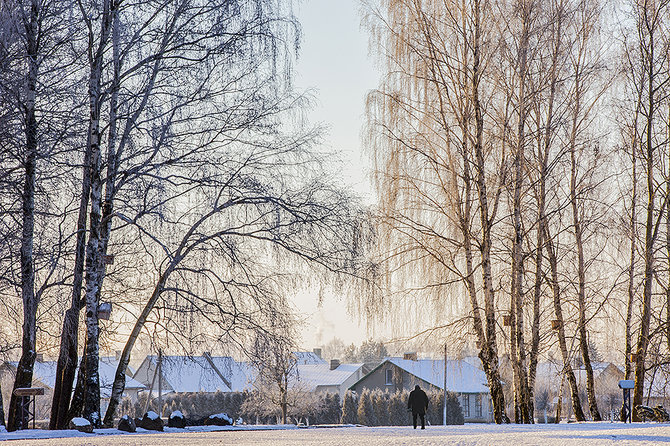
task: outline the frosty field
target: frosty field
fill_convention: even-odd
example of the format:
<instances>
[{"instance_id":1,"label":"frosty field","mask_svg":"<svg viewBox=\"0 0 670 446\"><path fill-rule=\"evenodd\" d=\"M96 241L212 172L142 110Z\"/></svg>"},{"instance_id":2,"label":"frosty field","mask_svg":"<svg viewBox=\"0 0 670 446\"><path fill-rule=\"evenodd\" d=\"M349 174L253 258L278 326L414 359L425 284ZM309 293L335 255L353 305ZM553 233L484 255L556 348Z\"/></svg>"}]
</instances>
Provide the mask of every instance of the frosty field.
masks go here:
<instances>
[{"instance_id":1,"label":"frosty field","mask_svg":"<svg viewBox=\"0 0 670 446\"><path fill-rule=\"evenodd\" d=\"M577 424L543 425L508 425L504 426L471 424L462 426L431 426L424 430L414 430L410 427L373 427L303 428L253 430L254 428L217 430L212 429L206 430L202 429L187 431L176 429L168 429L163 433L139 432L135 434L125 434L113 429L100 429L94 434L83 434L71 431L26 431L0 435L0 440L20 440L13 444L50 445L177 445L184 446L227 445L243 446L266 445L372 446L413 445L429 446L436 445L508 445L512 446L531 445L551 446L568 445L655 445L670 444L670 424L633 423L628 425L619 423L583 423Z\"/></svg>"}]
</instances>

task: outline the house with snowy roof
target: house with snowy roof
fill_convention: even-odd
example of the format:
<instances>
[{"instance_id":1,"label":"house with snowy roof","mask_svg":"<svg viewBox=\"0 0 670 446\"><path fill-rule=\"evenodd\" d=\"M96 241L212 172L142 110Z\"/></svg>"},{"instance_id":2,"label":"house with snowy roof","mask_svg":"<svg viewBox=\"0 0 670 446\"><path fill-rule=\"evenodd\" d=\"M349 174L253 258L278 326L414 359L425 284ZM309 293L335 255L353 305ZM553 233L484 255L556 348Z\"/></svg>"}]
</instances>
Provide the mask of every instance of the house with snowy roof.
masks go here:
<instances>
[{"instance_id":1,"label":"house with snowy roof","mask_svg":"<svg viewBox=\"0 0 670 446\"><path fill-rule=\"evenodd\" d=\"M57 361L44 361L39 359L35 361L33 371L33 387L44 387L46 392L52 391L55 385L56 377ZM101 399L110 399L113 382L118 364L118 360L113 357L99 357L99 370ZM124 396L133 399L133 401L137 400L138 394L145 389L145 385L126 375L126 383L124 391ZM13 376L16 374L17 362L6 362L5 369Z\"/></svg>"},{"instance_id":2,"label":"house with snowy roof","mask_svg":"<svg viewBox=\"0 0 670 446\"><path fill-rule=\"evenodd\" d=\"M250 365L244 362L239 362L228 356L220 357L213 357L207 352L200 356L163 356L159 367L158 355L148 355L138 368L133 377L142 383L153 392L157 393L160 385L161 394L174 393L201 392L205 393L226 392L239 392L250 389L256 375Z\"/></svg>"},{"instance_id":3,"label":"house with snowy roof","mask_svg":"<svg viewBox=\"0 0 670 446\"><path fill-rule=\"evenodd\" d=\"M655 406L660 405L666 408L670 408L670 366L666 364L660 364L646 373L645 379L644 404L650 406Z\"/></svg>"},{"instance_id":4,"label":"house with snowy roof","mask_svg":"<svg viewBox=\"0 0 670 446\"><path fill-rule=\"evenodd\" d=\"M554 413L556 409L556 405L559 400L559 392L563 391L562 397L563 413L569 418L573 416L569 390L563 369L563 363L560 359L551 361L541 362L537 364L535 384L535 402L536 414L541 417L543 412ZM593 373L595 390L598 407L603 416L607 416L612 412L620 409L622 402L622 392L618 385L619 380L624 379L624 373L622 369L613 363L607 362L595 362L591 363ZM578 389L586 391L587 375L585 368L577 366L572 369ZM582 397L583 412L588 416L589 413L586 398Z\"/></svg>"},{"instance_id":5,"label":"house with snowy roof","mask_svg":"<svg viewBox=\"0 0 670 446\"><path fill-rule=\"evenodd\" d=\"M325 360L321 358L320 353L320 349L315 349L315 351L310 352L306 351L302 352L293 352L296 359L298 365L305 365L328 364Z\"/></svg>"},{"instance_id":6,"label":"house with snowy roof","mask_svg":"<svg viewBox=\"0 0 670 446\"><path fill-rule=\"evenodd\" d=\"M352 364L341 364L338 360L334 359L327 363L325 362L317 364L298 364L296 368L297 370L297 379L308 391L316 393L338 393L341 399L348 388L363 377L364 363Z\"/></svg>"},{"instance_id":7,"label":"house with snowy roof","mask_svg":"<svg viewBox=\"0 0 670 446\"><path fill-rule=\"evenodd\" d=\"M374 369L352 385L349 389L360 394L364 389L377 389L390 392L412 391L417 384L425 391L439 391L444 389L445 377L445 360L417 359L416 354L406 354L403 358L395 357L387 358ZM459 360L447 360L446 365L446 389L458 395L464 417L466 422L491 422L491 410L490 393L485 375L483 371L465 361Z\"/></svg>"},{"instance_id":8,"label":"house with snowy roof","mask_svg":"<svg viewBox=\"0 0 670 446\"><path fill-rule=\"evenodd\" d=\"M56 379L57 361L43 361L40 354L34 364L32 387L43 387L46 393L36 399L36 409L39 415L43 417L48 417ZM99 357L99 369L101 404L101 412L105 411L111 396L112 387L119 360L114 357ZM126 375L126 382L123 395L125 397L129 397L133 402L137 401L140 392L144 391L146 387L141 383ZM3 364L3 390L7 388L10 393L18 364L18 362L7 362ZM9 399L9 394L2 396Z\"/></svg>"},{"instance_id":9,"label":"house with snowy roof","mask_svg":"<svg viewBox=\"0 0 670 446\"><path fill-rule=\"evenodd\" d=\"M105 401L101 402L104 403L111 397L112 388L119 362L118 357L99 357L99 369L101 398ZM126 374L123 397L129 397L134 403L139 398L139 393L145 390L146 386Z\"/></svg>"}]
</instances>

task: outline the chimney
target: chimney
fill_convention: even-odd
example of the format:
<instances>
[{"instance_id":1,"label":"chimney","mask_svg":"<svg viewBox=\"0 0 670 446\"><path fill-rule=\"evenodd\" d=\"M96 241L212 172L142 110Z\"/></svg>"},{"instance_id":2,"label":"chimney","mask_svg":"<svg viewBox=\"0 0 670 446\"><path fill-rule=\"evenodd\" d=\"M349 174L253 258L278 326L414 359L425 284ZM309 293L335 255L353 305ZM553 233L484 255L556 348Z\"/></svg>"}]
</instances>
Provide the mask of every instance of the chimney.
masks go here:
<instances>
[{"instance_id":1,"label":"chimney","mask_svg":"<svg viewBox=\"0 0 670 446\"><path fill-rule=\"evenodd\" d=\"M340 360L338 359L331 359L330 364L330 370L334 370L338 368L340 364Z\"/></svg>"},{"instance_id":2,"label":"chimney","mask_svg":"<svg viewBox=\"0 0 670 446\"><path fill-rule=\"evenodd\" d=\"M322 349L320 348L314 348L313 351L313 353L317 356L322 359Z\"/></svg>"},{"instance_id":3,"label":"chimney","mask_svg":"<svg viewBox=\"0 0 670 446\"><path fill-rule=\"evenodd\" d=\"M417 361L417 352L406 352L405 354L404 352L403 358L404 360L408 360Z\"/></svg>"},{"instance_id":4,"label":"chimney","mask_svg":"<svg viewBox=\"0 0 670 446\"><path fill-rule=\"evenodd\" d=\"M121 353L123 353L119 350L116 350L115 353L115 360L118 361L119 361L121 357Z\"/></svg>"},{"instance_id":5,"label":"chimney","mask_svg":"<svg viewBox=\"0 0 670 446\"><path fill-rule=\"evenodd\" d=\"M42 362L44 361L43 357L43 353L37 353L36 356L36 361L38 362Z\"/></svg>"}]
</instances>

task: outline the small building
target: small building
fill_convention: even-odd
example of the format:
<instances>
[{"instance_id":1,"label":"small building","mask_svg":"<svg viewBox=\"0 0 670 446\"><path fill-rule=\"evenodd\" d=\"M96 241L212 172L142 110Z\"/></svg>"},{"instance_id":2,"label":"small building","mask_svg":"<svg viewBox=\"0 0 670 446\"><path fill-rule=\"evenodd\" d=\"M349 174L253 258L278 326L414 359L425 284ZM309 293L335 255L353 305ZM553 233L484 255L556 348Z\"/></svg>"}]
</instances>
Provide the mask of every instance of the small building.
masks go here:
<instances>
[{"instance_id":1,"label":"small building","mask_svg":"<svg viewBox=\"0 0 670 446\"><path fill-rule=\"evenodd\" d=\"M102 403L106 406L105 402L108 401L111 396L112 388L119 362L118 358L114 357L99 357L99 365L100 387ZM140 393L146 389L146 386L134 379L126 373L123 397L129 397L133 403L137 401Z\"/></svg>"},{"instance_id":2,"label":"small building","mask_svg":"<svg viewBox=\"0 0 670 446\"><path fill-rule=\"evenodd\" d=\"M543 422L545 416L552 420L556 410L556 406L561 388L563 389L562 400L562 413L569 419L574 416L570 396L570 390L563 372L563 363L559 360L542 362L537 365L535 387L535 415L539 422ZM621 408L622 400L622 393L618 386L619 380L624 379L624 373L615 363L605 362L592 362L592 366L597 404L602 417L606 419ZM586 397L587 376L586 371L583 367L574 367L573 371L580 394L584 414L589 417L588 404Z\"/></svg>"},{"instance_id":3,"label":"small building","mask_svg":"<svg viewBox=\"0 0 670 446\"><path fill-rule=\"evenodd\" d=\"M250 363L242 361L238 361L229 356L210 356L207 352L203 356L210 358L210 363L214 368L225 383L232 392L237 392L250 391L257 374L255 370Z\"/></svg>"},{"instance_id":4,"label":"small building","mask_svg":"<svg viewBox=\"0 0 670 446\"><path fill-rule=\"evenodd\" d=\"M378 389L389 392L412 391L417 384L427 391L440 391L444 389L445 375L445 360L417 359L415 355L406 356L407 359L399 358L388 358L370 372L348 388L360 394L363 389ZM446 364L446 389L458 395L466 422L491 422L491 409L490 394L484 372L465 361L457 360L449 360Z\"/></svg>"},{"instance_id":5,"label":"small building","mask_svg":"<svg viewBox=\"0 0 670 446\"><path fill-rule=\"evenodd\" d=\"M57 361L43 361L39 355L34 364L32 387L44 387L46 393L36 399L36 409L38 413L38 418L45 418L49 417L54 388L56 379ZM99 362L99 370L101 405L101 411L103 414L108 406L118 362L115 357L100 357ZM145 386L141 383L126 375L126 381L123 396L128 397L134 402L138 399L139 393L145 390ZM3 366L3 390L11 392L18 362L5 362ZM2 394L7 402L11 394ZM76 385L77 379L76 374L73 384L73 392Z\"/></svg>"},{"instance_id":6,"label":"small building","mask_svg":"<svg viewBox=\"0 0 670 446\"><path fill-rule=\"evenodd\" d=\"M327 362L319 356L320 350L315 348L316 351L308 352L307 351L301 352L293 352L296 359L298 365L321 364L327 364Z\"/></svg>"},{"instance_id":7,"label":"small building","mask_svg":"<svg viewBox=\"0 0 670 446\"><path fill-rule=\"evenodd\" d=\"M667 409L670 409L670 365L662 364L663 365L658 365L647 372L645 376L645 387L643 399L643 404L653 407L660 405Z\"/></svg>"},{"instance_id":8,"label":"small building","mask_svg":"<svg viewBox=\"0 0 670 446\"><path fill-rule=\"evenodd\" d=\"M39 354L38 359L35 361L33 369L32 387L41 387L45 389L44 395L35 397L35 401L36 419L46 419L50 416L51 404L53 397L56 375L56 361L42 361ZM2 376L1 380L2 388L2 396L5 403L5 411L7 409L11 396L17 369L18 362L14 361L7 361L2 364Z\"/></svg>"},{"instance_id":9,"label":"small building","mask_svg":"<svg viewBox=\"0 0 670 446\"><path fill-rule=\"evenodd\" d=\"M364 376L363 363L355 364L342 364L337 360L331 360L330 364L326 363L318 364L298 364L297 369L297 380L306 387L308 391L316 393L337 393L342 400L347 389Z\"/></svg>"},{"instance_id":10,"label":"small building","mask_svg":"<svg viewBox=\"0 0 670 446\"><path fill-rule=\"evenodd\" d=\"M255 376L251 368L247 363L239 362L230 357L213 357L206 353L201 356L162 356L160 384L162 394L196 392L210 393L221 392L237 392L250 389ZM148 355L138 368L133 378L142 383L148 388L152 388L152 393L157 393L159 388L158 365L158 355Z\"/></svg>"}]
</instances>

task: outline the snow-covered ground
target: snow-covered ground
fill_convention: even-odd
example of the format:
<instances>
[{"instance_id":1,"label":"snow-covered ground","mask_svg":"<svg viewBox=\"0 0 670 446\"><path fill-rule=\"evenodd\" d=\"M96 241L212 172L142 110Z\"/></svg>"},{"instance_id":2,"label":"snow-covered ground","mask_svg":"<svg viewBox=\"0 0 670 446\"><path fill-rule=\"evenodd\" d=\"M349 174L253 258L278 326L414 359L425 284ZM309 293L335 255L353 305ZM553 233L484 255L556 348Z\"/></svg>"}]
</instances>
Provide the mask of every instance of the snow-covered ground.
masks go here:
<instances>
[{"instance_id":1,"label":"snow-covered ground","mask_svg":"<svg viewBox=\"0 0 670 446\"><path fill-rule=\"evenodd\" d=\"M167 428L165 433L150 433L141 429L135 434L123 433L115 429L99 429L93 435L70 431L46 431L30 430L12 433L0 433L0 440L25 440L17 444L54 445L177 445L202 446L214 444L233 444L237 446L272 445L371 446L418 445L424 446L451 445L495 445L518 446L530 445L549 446L574 445L578 446L599 445L670 445L670 424L635 423L631 424L613 423L578 423L554 425L514 425L498 426L494 425L430 426L425 430L414 430L410 427L377 427L299 428L287 426L199 427L185 430Z\"/></svg>"}]
</instances>

